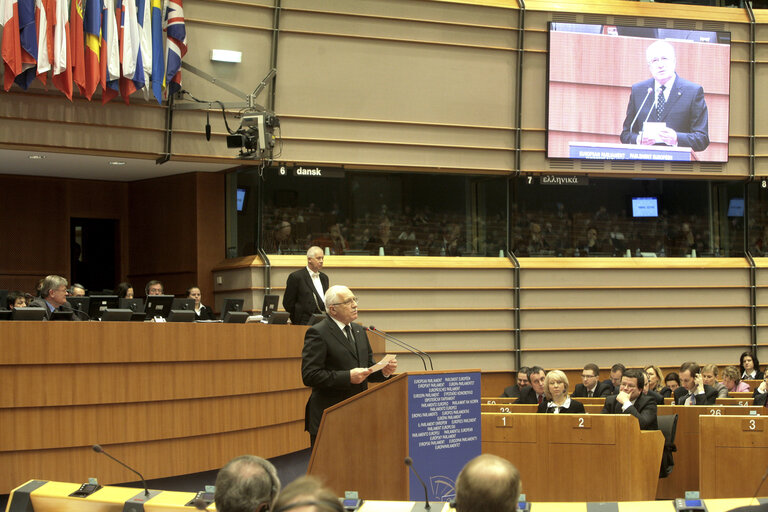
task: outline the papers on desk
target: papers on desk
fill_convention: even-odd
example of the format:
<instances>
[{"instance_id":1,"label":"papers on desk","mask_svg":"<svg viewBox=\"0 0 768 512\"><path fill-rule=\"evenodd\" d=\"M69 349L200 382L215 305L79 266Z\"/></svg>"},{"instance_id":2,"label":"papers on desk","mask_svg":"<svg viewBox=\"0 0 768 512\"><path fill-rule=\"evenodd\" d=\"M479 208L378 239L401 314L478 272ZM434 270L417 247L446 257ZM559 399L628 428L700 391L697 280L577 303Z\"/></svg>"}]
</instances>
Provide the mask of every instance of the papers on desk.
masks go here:
<instances>
[{"instance_id":1,"label":"papers on desk","mask_svg":"<svg viewBox=\"0 0 768 512\"><path fill-rule=\"evenodd\" d=\"M396 358L396 356L392 354L387 354L383 359L369 368L370 372L375 372L380 370L384 368L388 363Z\"/></svg>"}]
</instances>

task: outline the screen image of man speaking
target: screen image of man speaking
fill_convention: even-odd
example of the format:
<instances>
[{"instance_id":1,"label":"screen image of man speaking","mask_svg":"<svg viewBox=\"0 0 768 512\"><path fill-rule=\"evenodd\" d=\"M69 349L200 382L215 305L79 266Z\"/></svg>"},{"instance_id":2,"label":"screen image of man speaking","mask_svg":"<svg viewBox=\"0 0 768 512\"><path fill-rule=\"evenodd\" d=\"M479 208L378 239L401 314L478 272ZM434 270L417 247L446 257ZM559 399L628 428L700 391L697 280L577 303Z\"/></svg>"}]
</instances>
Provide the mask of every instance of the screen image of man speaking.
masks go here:
<instances>
[{"instance_id":1,"label":"screen image of man speaking","mask_svg":"<svg viewBox=\"0 0 768 512\"><path fill-rule=\"evenodd\" d=\"M676 59L674 47L665 40L657 40L646 48L646 58L652 78L633 84L620 139L623 144L661 145L685 147L689 147L696 151L703 151L709 146L708 113L702 86L680 77L676 72Z\"/></svg>"}]
</instances>

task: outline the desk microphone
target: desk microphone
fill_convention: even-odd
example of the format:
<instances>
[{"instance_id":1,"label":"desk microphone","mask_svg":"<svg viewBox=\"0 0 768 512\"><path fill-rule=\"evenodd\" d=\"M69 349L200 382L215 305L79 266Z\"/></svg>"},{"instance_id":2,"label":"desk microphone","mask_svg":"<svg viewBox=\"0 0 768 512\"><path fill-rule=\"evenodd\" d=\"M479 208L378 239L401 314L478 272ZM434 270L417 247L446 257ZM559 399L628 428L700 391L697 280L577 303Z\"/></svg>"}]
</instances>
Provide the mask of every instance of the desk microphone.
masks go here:
<instances>
[{"instance_id":1,"label":"desk microphone","mask_svg":"<svg viewBox=\"0 0 768 512\"><path fill-rule=\"evenodd\" d=\"M417 478L423 487L425 494L425 501L424 510L430 510L431 508L428 499L428 494L426 485L413 466L413 462L411 457L406 457L404 461L406 465L407 465Z\"/></svg>"},{"instance_id":2,"label":"desk microphone","mask_svg":"<svg viewBox=\"0 0 768 512\"><path fill-rule=\"evenodd\" d=\"M630 125L629 130L631 134L634 125L636 121L639 116L642 109L649 96L653 91L653 87L649 87L647 91L647 93L642 103ZM638 132L642 131L643 130L638 130Z\"/></svg>"},{"instance_id":3,"label":"desk microphone","mask_svg":"<svg viewBox=\"0 0 768 512\"><path fill-rule=\"evenodd\" d=\"M116 458L106 452L100 445L96 444L92 446L93 451L103 454L120 464L132 472L138 475L144 487L145 496L150 496L150 494L145 480L143 476L137 471Z\"/></svg>"},{"instance_id":4,"label":"desk microphone","mask_svg":"<svg viewBox=\"0 0 768 512\"><path fill-rule=\"evenodd\" d=\"M400 347L405 349L418 356L421 360L425 371L427 371L427 367L425 357L430 360L429 361L431 369L433 368L431 357L425 352L383 331L377 329L372 325L369 327L365 327L366 331L372 332L383 338L387 341L389 341Z\"/></svg>"}]
</instances>

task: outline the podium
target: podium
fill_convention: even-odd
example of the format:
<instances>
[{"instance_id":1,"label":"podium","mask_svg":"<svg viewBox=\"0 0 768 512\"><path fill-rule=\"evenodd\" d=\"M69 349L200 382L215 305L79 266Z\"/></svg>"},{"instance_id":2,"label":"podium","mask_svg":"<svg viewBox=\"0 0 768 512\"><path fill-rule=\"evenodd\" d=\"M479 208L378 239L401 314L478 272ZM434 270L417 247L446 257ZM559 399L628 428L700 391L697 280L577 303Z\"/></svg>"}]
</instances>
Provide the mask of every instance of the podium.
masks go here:
<instances>
[{"instance_id":1,"label":"podium","mask_svg":"<svg viewBox=\"0 0 768 512\"><path fill-rule=\"evenodd\" d=\"M576 159L612 160L667 161L691 161L696 160L690 147L655 146L631 144L623 144L601 143L570 141L569 146L569 157Z\"/></svg>"},{"instance_id":2,"label":"podium","mask_svg":"<svg viewBox=\"0 0 768 512\"><path fill-rule=\"evenodd\" d=\"M430 501L451 501L455 495L455 480L465 463L480 453L480 370L458 370L442 372L417 372L401 374L325 410L314 446L307 473L320 478L339 496L346 491L357 491L362 499L424 501L424 490L404 462L406 457L413 458L413 465L427 485Z\"/></svg>"},{"instance_id":3,"label":"podium","mask_svg":"<svg viewBox=\"0 0 768 512\"><path fill-rule=\"evenodd\" d=\"M482 453L491 453L510 460L520 470L523 487L528 501L600 501L638 501L655 499L664 441L664 437L661 431L641 431L637 419L630 415L550 414L521 413L516 414L482 413Z\"/></svg>"}]
</instances>

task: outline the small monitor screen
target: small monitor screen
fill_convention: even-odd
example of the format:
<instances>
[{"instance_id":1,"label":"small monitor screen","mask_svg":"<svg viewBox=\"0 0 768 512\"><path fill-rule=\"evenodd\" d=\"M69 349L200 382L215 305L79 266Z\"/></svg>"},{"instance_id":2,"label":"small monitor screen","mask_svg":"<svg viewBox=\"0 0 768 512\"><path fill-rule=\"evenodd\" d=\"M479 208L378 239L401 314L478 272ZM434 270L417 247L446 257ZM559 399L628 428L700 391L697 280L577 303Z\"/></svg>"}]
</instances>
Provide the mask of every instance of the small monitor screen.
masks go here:
<instances>
[{"instance_id":1,"label":"small monitor screen","mask_svg":"<svg viewBox=\"0 0 768 512\"><path fill-rule=\"evenodd\" d=\"M117 295L91 295L89 298L89 309L88 314L91 320L99 319L107 308L112 309L118 308L119 302Z\"/></svg>"},{"instance_id":2,"label":"small monitor screen","mask_svg":"<svg viewBox=\"0 0 768 512\"><path fill-rule=\"evenodd\" d=\"M729 217L744 217L744 198L730 198L729 205L727 215Z\"/></svg>"},{"instance_id":3,"label":"small monitor screen","mask_svg":"<svg viewBox=\"0 0 768 512\"><path fill-rule=\"evenodd\" d=\"M730 32L707 30L551 22L549 31L547 149L547 158L618 160L728 162L728 153L731 41Z\"/></svg>"},{"instance_id":4,"label":"small monitor screen","mask_svg":"<svg viewBox=\"0 0 768 512\"><path fill-rule=\"evenodd\" d=\"M637 218L653 218L658 217L659 208L658 207L658 197L634 197L631 199L632 213L632 217Z\"/></svg>"},{"instance_id":5,"label":"small monitor screen","mask_svg":"<svg viewBox=\"0 0 768 512\"><path fill-rule=\"evenodd\" d=\"M236 207L238 212L243 212L245 207L247 196L247 189L243 188L236 188Z\"/></svg>"}]
</instances>

